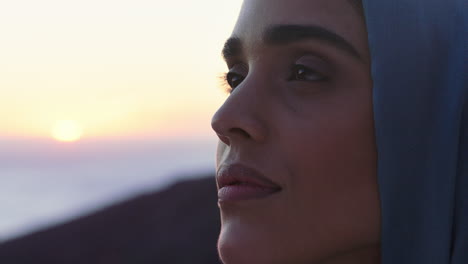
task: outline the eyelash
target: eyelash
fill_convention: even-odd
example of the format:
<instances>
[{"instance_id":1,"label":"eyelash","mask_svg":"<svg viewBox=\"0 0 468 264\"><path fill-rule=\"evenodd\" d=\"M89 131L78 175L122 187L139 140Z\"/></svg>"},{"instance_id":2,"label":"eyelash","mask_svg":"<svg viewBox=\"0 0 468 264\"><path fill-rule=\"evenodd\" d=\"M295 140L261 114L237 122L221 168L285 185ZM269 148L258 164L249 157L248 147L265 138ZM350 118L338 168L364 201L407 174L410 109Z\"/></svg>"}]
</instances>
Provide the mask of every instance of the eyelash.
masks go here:
<instances>
[{"instance_id":1,"label":"eyelash","mask_svg":"<svg viewBox=\"0 0 468 264\"><path fill-rule=\"evenodd\" d=\"M326 81L327 77L320 73L301 64L295 64L292 68L291 72L291 76L286 80L291 81L298 81L317 82ZM223 76L225 86L227 86L227 92L230 93L246 78L240 74L233 72L226 72ZM300 78L297 74L312 74L316 76L309 80ZM238 78L236 80L233 78ZM300 73L297 71L301 71Z\"/></svg>"}]
</instances>

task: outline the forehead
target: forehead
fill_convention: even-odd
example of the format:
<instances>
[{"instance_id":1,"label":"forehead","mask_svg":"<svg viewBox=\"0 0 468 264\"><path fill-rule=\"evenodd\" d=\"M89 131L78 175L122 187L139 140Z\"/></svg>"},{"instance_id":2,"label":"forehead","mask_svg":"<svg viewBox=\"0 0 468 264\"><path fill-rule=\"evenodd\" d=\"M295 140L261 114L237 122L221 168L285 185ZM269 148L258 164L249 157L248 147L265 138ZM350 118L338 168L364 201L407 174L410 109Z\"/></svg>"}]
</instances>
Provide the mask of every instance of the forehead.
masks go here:
<instances>
[{"instance_id":1,"label":"forehead","mask_svg":"<svg viewBox=\"0 0 468 264\"><path fill-rule=\"evenodd\" d=\"M252 47L261 43L262 37L265 31L272 25L310 25L319 26L327 29L342 37L355 46L358 51L363 54L367 54L367 36L364 19L356 10L350 2L350 0L244 0L240 14L232 35L241 39L243 45L247 50Z\"/></svg>"}]
</instances>

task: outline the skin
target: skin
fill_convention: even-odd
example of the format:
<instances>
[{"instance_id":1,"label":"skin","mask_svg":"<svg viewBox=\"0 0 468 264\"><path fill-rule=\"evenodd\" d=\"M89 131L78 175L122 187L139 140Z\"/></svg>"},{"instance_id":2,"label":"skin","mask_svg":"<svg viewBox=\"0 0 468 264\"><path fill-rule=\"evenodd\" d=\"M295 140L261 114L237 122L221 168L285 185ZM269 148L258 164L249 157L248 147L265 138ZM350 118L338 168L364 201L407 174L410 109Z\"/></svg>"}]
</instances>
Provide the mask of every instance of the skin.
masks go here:
<instances>
[{"instance_id":1,"label":"skin","mask_svg":"<svg viewBox=\"0 0 468 264\"><path fill-rule=\"evenodd\" d=\"M217 154L217 167L228 164L240 163L256 169L282 188L280 192L265 198L242 201L235 203L219 203L222 226L218 243L220 257L224 264L269 264L276 263L301 264L380 263L380 206L376 173L376 156L372 104L372 87L366 29L363 18L347 0L245 0L232 36L240 38L242 45L242 53L227 59L228 68L238 76L233 91L212 119L212 126L220 139ZM276 24L320 26L335 33L352 44L359 54L359 58L324 41L310 39L285 45L271 45L264 43L262 35L266 28ZM307 67L307 74L301 74L293 67L300 63Z\"/></svg>"}]
</instances>

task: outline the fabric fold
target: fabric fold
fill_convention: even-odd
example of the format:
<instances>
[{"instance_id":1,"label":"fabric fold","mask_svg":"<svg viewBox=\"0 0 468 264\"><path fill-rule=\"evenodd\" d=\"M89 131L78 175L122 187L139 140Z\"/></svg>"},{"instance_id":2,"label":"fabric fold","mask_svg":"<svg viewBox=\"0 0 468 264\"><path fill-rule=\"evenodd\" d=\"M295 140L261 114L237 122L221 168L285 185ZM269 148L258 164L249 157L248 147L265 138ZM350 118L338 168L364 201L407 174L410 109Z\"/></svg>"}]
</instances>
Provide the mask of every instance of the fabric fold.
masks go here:
<instances>
[{"instance_id":1,"label":"fabric fold","mask_svg":"<svg viewBox=\"0 0 468 264\"><path fill-rule=\"evenodd\" d=\"M382 254L383 264L419 264L468 264L468 133L467 124L468 90L467 71L468 51L467 30L468 4L462 0L412 0L363 0L364 5L372 63L373 90L375 125L378 154L378 175L382 214Z\"/></svg>"}]
</instances>

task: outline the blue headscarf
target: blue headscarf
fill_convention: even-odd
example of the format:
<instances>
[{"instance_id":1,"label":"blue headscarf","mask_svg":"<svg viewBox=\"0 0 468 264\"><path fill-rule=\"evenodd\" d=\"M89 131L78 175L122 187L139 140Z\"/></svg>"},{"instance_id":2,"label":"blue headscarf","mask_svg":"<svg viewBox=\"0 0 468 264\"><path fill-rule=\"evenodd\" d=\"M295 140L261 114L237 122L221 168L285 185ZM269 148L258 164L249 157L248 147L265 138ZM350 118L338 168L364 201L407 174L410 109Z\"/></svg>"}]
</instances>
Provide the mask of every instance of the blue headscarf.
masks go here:
<instances>
[{"instance_id":1,"label":"blue headscarf","mask_svg":"<svg viewBox=\"0 0 468 264\"><path fill-rule=\"evenodd\" d=\"M372 62L375 124L378 153L378 174L382 211L382 264L468 264L468 67L468 2L464 0L364 0L364 4Z\"/></svg>"}]
</instances>

